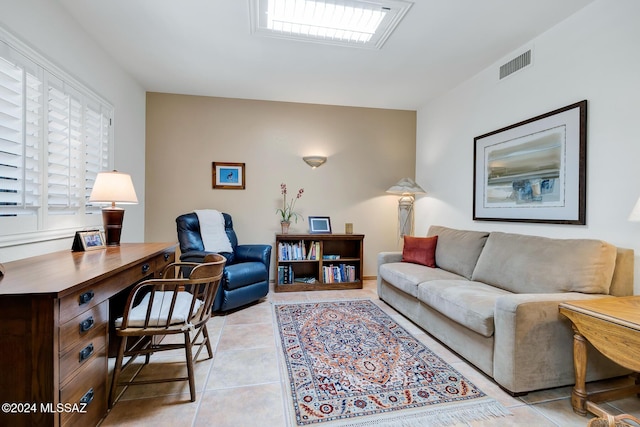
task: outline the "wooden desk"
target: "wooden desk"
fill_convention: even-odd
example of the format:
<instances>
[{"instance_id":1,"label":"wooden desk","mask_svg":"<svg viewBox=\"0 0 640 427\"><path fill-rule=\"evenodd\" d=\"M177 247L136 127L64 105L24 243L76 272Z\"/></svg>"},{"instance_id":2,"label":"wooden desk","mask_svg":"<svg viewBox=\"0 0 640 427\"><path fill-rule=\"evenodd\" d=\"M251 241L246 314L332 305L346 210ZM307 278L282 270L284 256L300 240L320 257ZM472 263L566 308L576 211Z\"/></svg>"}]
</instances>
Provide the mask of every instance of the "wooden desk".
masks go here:
<instances>
[{"instance_id":1,"label":"wooden desk","mask_svg":"<svg viewBox=\"0 0 640 427\"><path fill-rule=\"evenodd\" d=\"M572 405L575 412L581 415L586 415L587 410L601 417L607 413L597 403L607 400L616 399L632 394L640 392L640 384L633 385L619 389L590 394L586 392L585 379L587 362L586 345L585 338L599 351L609 359L622 366L636 372L640 372L640 296L631 296L562 303L559 307L560 312L571 320L575 334L573 347L576 382L572 394Z\"/></svg>"},{"instance_id":2,"label":"wooden desk","mask_svg":"<svg viewBox=\"0 0 640 427\"><path fill-rule=\"evenodd\" d=\"M0 426L94 426L107 414L107 379L108 373L107 352L109 340L109 299L138 281L158 275L166 265L175 260L175 244L163 243L139 243L86 252L63 251L11 262L5 264L5 275L0 281L0 402L3 406L0 412Z\"/></svg>"}]
</instances>

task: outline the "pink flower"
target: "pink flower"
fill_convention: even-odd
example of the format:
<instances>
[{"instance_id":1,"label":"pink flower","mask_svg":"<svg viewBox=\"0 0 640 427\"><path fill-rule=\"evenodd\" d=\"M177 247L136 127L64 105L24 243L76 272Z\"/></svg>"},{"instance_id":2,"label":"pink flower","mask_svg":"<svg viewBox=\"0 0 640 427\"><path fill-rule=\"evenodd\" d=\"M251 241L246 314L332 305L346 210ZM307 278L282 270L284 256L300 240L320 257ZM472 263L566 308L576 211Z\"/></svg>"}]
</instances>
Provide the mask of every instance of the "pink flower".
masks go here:
<instances>
[{"instance_id":1,"label":"pink flower","mask_svg":"<svg viewBox=\"0 0 640 427\"><path fill-rule=\"evenodd\" d=\"M281 215L281 221L286 222L290 222L293 217L296 223L298 219L301 215L297 214L294 210L295 204L297 200L302 197L304 191L303 187L299 189L295 198L291 199L287 205L287 188L286 184L282 183L280 187L281 187L281 193L283 196L283 207L275 211Z\"/></svg>"}]
</instances>

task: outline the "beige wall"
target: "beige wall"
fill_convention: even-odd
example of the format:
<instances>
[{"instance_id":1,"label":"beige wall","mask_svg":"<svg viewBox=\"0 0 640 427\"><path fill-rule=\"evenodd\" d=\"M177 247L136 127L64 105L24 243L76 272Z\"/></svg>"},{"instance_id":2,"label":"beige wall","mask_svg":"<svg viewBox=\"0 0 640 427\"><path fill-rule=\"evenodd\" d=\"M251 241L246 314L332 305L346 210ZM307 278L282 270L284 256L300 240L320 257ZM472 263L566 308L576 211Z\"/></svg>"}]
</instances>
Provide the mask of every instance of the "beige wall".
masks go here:
<instances>
[{"instance_id":1,"label":"beige wall","mask_svg":"<svg viewBox=\"0 0 640 427\"><path fill-rule=\"evenodd\" d=\"M365 276L375 276L377 252L402 248L397 238L397 196L386 194L385 190L402 177L415 177L416 112L408 111L301 104L152 93L147 93L146 138L145 241L176 241L175 218L181 214L205 207L231 213L240 243L262 243L273 244L280 227L276 209L281 206L280 183L287 183L290 195L304 187L304 193L295 208L305 219L293 225L291 232L307 233L307 216L329 216L334 233L343 233L345 222L353 222L355 233L365 234ZM246 190L212 189L211 164L215 161L246 163ZM326 164L314 170L301 160L306 155L324 155L329 157Z\"/></svg>"}]
</instances>

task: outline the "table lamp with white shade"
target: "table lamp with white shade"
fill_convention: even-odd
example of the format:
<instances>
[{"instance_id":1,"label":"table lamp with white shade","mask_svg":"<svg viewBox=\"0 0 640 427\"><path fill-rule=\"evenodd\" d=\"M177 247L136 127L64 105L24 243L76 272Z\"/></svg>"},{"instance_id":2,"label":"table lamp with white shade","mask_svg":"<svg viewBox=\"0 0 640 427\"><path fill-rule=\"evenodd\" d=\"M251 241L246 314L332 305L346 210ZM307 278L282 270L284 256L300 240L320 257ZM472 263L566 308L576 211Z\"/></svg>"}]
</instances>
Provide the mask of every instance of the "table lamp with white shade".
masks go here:
<instances>
[{"instance_id":1,"label":"table lamp with white shade","mask_svg":"<svg viewBox=\"0 0 640 427\"><path fill-rule=\"evenodd\" d=\"M116 207L116 203L121 204L137 204L138 201L131 177L129 174L119 172L115 170L111 172L100 172L97 176L90 196L89 201L95 203L109 203L109 206L105 206L102 210L103 221L105 236L105 244L108 246L118 246L120 242L124 212L123 208Z\"/></svg>"}]
</instances>

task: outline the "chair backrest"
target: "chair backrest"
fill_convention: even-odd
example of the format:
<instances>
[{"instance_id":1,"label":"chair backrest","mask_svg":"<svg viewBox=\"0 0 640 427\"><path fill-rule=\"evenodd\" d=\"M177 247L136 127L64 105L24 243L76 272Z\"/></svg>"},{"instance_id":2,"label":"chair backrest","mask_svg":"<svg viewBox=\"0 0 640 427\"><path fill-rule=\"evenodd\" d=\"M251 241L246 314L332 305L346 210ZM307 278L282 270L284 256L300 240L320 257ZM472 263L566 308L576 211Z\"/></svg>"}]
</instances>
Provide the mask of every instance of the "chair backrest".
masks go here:
<instances>
[{"instance_id":1,"label":"chair backrest","mask_svg":"<svg viewBox=\"0 0 640 427\"><path fill-rule=\"evenodd\" d=\"M207 254L204 263L193 266L188 278L167 278L146 280L135 286L129 296L123 318L116 320L116 327L126 328L159 329L183 328L185 324L197 327L209 320L214 299L221 281L226 260L221 254ZM138 295L145 295L140 303L134 307L134 301L139 300ZM176 267L167 270L177 271Z\"/></svg>"},{"instance_id":2,"label":"chair backrest","mask_svg":"<svg viewBox=\"0 0 640 427\"><path fill-rule=\"evenodd\" d=\"M180 251L183 253L194 251L204 251L204 246L200 232L200 226L197 215L195 212L185 214L181 215L176 218L177 230L178 238L180 246ZM238 244L237 237L233 227L232 217L226 213L222 213L225 221L225 230L234 251Z\"/></svg>"},{"instance_id":3,"label":"chair backrest","mask_svg":"<svg viewBox=\"0 0 640 427\"><path fill-rule=\"evenodd\" d=\"M194 296L203 302L202 309L192 315L189 323L196 324L200 324L207 321L211 315L211 309L222 278L226 260L224 256L217 254L207 254L204 259L203 263L196 266L192 269L187 280L194 282L191 292ZM204 280L204 283L197 285L194 283Z\"/></svg>"}]
</instances>

